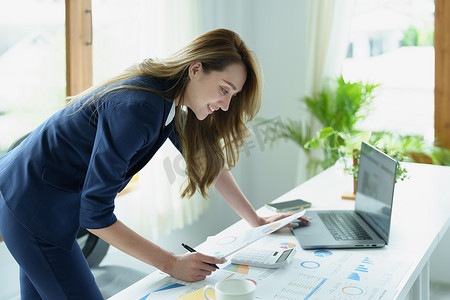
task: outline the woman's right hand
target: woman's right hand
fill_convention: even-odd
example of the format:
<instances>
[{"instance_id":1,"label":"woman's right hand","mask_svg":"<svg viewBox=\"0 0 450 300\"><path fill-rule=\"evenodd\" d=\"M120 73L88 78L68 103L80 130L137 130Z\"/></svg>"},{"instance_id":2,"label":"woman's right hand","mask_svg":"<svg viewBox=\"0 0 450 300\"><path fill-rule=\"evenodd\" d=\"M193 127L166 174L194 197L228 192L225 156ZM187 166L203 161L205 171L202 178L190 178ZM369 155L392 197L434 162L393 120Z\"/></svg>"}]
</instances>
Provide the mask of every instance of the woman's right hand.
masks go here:
<instances>
[{"instance_id":1,"label":"woman's right hand","mask_svg":"<svg viewBox=\"0 0 450 300\"><path fill-rule=\"evenodd\" d=\"M200 281L204 279L217 269L209 264L221 264L226 262L226 258L217 258L213 256L209 256L198 252L181 255L176 255L174 263L171 268L168 274L175 278L185 281L190 282Z\"/></svg>"}]
</instances>

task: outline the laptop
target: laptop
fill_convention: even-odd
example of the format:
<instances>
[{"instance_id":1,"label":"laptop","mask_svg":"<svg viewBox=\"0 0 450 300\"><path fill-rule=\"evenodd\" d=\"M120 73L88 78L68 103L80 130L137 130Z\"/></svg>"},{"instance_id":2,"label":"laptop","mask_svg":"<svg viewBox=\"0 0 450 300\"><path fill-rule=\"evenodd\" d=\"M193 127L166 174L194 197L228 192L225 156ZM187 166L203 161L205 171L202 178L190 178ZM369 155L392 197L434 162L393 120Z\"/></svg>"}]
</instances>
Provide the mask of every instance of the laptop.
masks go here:
<instances>
[{"instance_id":1,"label":"laptop","mask_svg":"<svg viewBox=\"0 0 450 300\"><path fill-rule=\"evenodd\" d=\"M355 202L355 210L307 210L305 216L311 219L310 225L293 229L294 234L303 249L352 248L382 247L388 244L391 220L392 206L397 165L397 161L393 159L369 144L362 142Z\"/></svg>"}]
</instances>

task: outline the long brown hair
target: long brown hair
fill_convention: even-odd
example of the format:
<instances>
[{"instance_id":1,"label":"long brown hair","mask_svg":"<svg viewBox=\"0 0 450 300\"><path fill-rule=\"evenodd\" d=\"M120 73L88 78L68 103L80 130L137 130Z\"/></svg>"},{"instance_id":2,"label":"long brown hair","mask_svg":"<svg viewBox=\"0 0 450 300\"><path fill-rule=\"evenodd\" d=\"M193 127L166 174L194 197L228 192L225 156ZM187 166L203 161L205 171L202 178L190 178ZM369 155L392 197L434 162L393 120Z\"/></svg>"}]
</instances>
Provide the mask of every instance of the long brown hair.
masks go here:
<instances>
[{"instance_id":1,"label":"long brown hair","mask_svg":"<svg viewBox=\"0 0 450 300\"><path fill-rule=\"evenodd\" d=\"M260 70L254 55L247 47L236 32L225 29L215 29L200 36L169 58L162 60L147 59L100 86L108 86L126 79L138 76L151 76L171 81L175 84L167 91L150 90L168 100L172 100L180 95L180 102L176 111L176 129L180 134L183 154L186 161L187 185L181 195L183 197L191 197L198 189L205 198L209 187L213 184L220 172L226 167L230 168L234 167L239 158L239 150L243 144L249 132L246 123L254 118L259 110L261 101L261 85ZM183 96L189 81L188 70L190 65L195 62L201 62L205 73L213 71L222 71L232 63L241 63L246 67L247 77L243 88L232 100L227 111L218 110L201 121L197 119L194 113L188 108L187 114L182 114L180 109L183 102ZM138 88L127 86L120 86L102 90L101 95L96 94L87 102L92 103L110 91L123 88Z\"/></svg>"}]
</instances>

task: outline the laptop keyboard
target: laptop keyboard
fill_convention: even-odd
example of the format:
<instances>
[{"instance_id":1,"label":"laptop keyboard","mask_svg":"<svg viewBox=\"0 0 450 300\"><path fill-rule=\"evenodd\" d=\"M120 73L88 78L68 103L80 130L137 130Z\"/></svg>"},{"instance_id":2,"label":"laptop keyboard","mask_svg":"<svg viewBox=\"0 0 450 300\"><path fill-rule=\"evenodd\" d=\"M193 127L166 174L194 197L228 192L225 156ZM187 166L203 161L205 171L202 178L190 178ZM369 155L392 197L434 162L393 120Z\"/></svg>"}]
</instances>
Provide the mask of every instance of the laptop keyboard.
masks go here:
<instances>
[{"instance_id":1,"label":"laptop keyboard","mask_svg":"<svg viewBox=\"0 0 450 300\"><path fill-rule=\"evenodd\" d=\"M318 215L336 240L363 240L372 239L369 235L355 219L351 213L346 212L338 213L334 212L332 213L318 213Z\"/></svg>"}]
</instances>

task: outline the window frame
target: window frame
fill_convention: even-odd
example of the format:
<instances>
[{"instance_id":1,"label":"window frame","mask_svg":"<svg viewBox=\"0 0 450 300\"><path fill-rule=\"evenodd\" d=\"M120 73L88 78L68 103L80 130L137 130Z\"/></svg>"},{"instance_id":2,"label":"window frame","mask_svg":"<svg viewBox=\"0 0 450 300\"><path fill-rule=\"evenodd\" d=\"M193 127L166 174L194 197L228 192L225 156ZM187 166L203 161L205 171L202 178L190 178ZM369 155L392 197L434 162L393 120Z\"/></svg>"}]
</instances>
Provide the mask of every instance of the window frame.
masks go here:
<instances>
[{"instance_id":1,"label":"window frame","mask_svg":"<svg viewBox=\"0 0 450 300\"><path fill-rule=\"evenodd\" d=\"M93 73L92 50L93 39L92 20L92 0L65 0L66 26L66 86L67 84L66 92L67 96L74 96L92 86L93 82Z\"/></svg>"},{"instance_id":2,"label":"window frame","mask_svg":"<svg viewBox=\"0 0 450 300\"><path fill-rule=\"evenodd\" d=\"M450 85L447 84L450 82L450 74L448 71L450 68L450 37L447 30L450 26L450 2L443 0L435 0L435 34L434 36L435 58L435 140L438 145L450 149L450 114L448 113L450 110Z\"/></svg>"}]
</instances>

